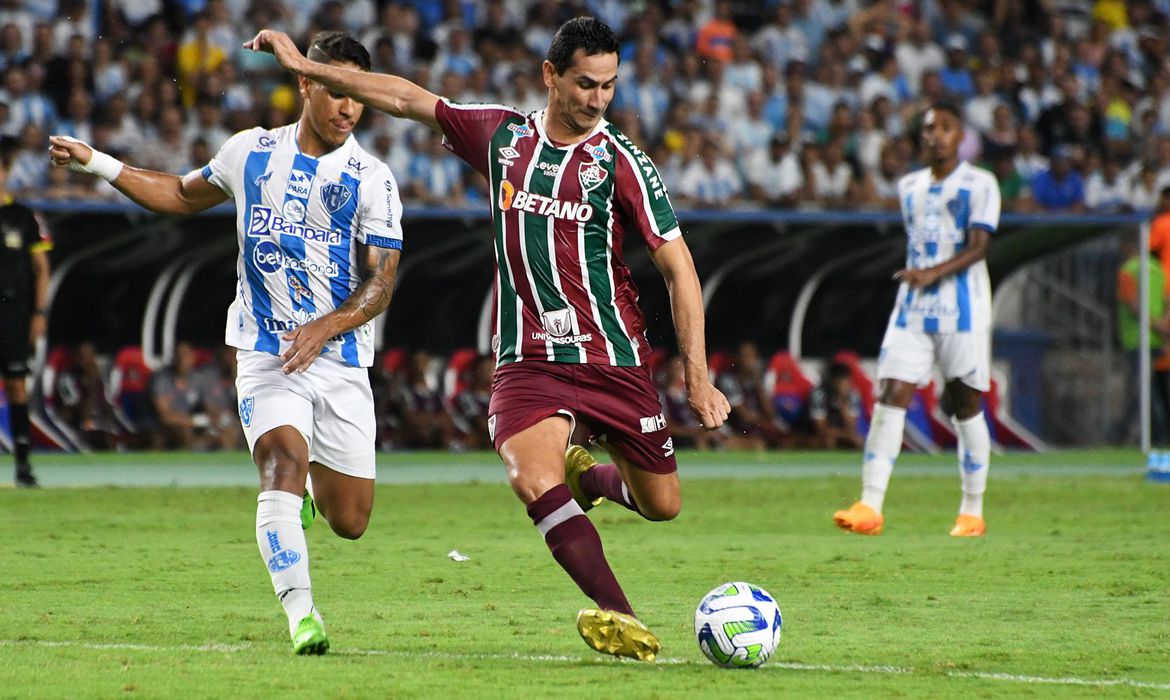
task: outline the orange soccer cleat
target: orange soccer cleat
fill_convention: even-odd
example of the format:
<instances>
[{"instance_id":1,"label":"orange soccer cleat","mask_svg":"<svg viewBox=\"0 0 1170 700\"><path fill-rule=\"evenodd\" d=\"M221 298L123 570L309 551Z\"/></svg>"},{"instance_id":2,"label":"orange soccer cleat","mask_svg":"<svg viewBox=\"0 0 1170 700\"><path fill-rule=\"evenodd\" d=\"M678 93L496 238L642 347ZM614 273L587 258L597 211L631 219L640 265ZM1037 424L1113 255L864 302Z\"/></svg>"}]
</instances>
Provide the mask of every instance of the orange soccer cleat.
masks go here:
<instances>
[{"instance_id":1,"label":"orange soccer cleat","mask_svg":"<svg viewBox=\"0 0 1170 700\"><path fill-rule=\"evenodd\" d=\"M836 525L842 529L859 534L870 535L878 535L882 532L884 521L883 515L859 500L848 509L835 512L833 518Z\"/></svg>"},{"instance_id":2,"label":"orange soccer cleat","mask_svg":"<svg viewBox=\"0 0 1170 700\"><path fill-rule=\"evenodd\" d=\"M957 518L954 526L950 533L951 536L958 537L976 537L983 536L986 531L985 521L982 517L971 515L960 514Z\"/></svg>"}]
</instances>

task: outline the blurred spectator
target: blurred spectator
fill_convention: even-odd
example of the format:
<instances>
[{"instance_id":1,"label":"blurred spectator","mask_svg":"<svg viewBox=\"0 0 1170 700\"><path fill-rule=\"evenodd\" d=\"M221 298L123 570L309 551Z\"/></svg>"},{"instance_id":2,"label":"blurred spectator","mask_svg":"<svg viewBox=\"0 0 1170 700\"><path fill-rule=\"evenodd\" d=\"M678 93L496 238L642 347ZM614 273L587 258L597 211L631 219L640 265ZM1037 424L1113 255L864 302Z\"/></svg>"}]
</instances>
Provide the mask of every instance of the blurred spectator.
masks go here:
<instances>
[{"instance_id":1,"label":"blurred spectator","mask_svg":"<svg viewBox=\"0 0 1170 700\"><path fill-rule=\"evenodd\" d=\"M452 400L451 411L455 427L458 433L457 441L464 449L481 450L493 449L488 427L488 411L495 366L494 357L484 356L479 359L472 369L470 380L462 390L455 394Z\"/></svg>"},{"instance_id":2,"label":"blurred spectator","mask_svg":"<svg viewBox=\"0 0 1170 700\"><path fill-rule=\"evenodd\" d=\"M207 418L206 438L209 446L214 449L233 450L244 449L246 442L238 417L237 393L235 388L236 368L236 349L225 345L220 347L213 353L212 361L191 372L191 383L198 395Z\"/></svg>"},{"instance_id":3,"label":"blurred spectator","mask_svg":"<svg viewBox=\"0 0 1170 700\"><path fill-rule=\"evenodd\" d=\"M681 201L691 206L710 208L724 208L730 206L739 199L743 189L743 184L732 162L721 153L718 143L712 138L707 138L702 144L699 155L687 165L682 174L678 192Z\"/></svg>"},{"instance_id":4,"label":"blurred spectator","mask_svg":"<svg viewBox=\"0 0 1170 700\"><path fill-rule=\"evenodd\" d=\"M802 195L805 182L798 157L791 149L788 134L778 133L770 139L768 149L757 149L748 157L745 168L752 198L774 208L789 208L797 205Z\"/></svg>"},{"instance_id":5,"label":"blurred spectator","mask_svg":"<svg viewBox=\"0 0 1170 700\"><path fill-rule=\"evenodd\" d=\"M810 161L809 166L810 184L813 197L822 205L831 209L839 209L844 207L850 195L853 181L853 170L845 158L845 146L840 138L827 143L823 149L823 157Z\"/></svg>"},{"instance_id":6,"label":"blurred spectator","mask_svg":"<svg viewBox=\"0 0 1170 700\"><path fill-rule=\"evenodd\" d=\"M74 349L66 349L66 355L60 367L54 368L51 386L46 387L46 399L54 414L80 434L90 448L101 450L112 449L117 446L119 429L112 407L108 401L103 377L92 341L83 341Z\"/></svg>"},{"instance_id":7,"label":"blurred spectator","mask_svg":"<svg viewBox=\"0 0 1170 700\"><path fill-rule=\"evenodd\" d=\"M442 397L430 372L431 356L422 350L413 352L403 365L402 380L398 386L403 423L401 428L402 446L410 448L446 448L455 437L455 429L450 416L444 408Z\"/></svg>"},{"instance_id":8,"label":"blurred spectator","mask_svg":"<svg viewBox=\"0 0 1170 700\"><path fill-rule=\"evenodd\" d=\"M938 73L944 88L956 99L962 101L975 94L975 87L974 80L968 66L968 51L969 43L966 37L961 34L953 34L946 39L944 46L946 50L946 64Z\"/></svg>"},{"instance_id":9,"label":"blurred spectator","mask_svg":"<svg viewBox=\"0 0 1170 700\"><path fill-rule=\"evenodd\" d=\"M1091 172L1085 186L1085 204L1088 210L1097 213L1116 213L1130 210L1130 192L1127 180L1123 177L1121 163L1117 158L1110 156L1104 159L1100 168Z\"/></svg>"},{"instance_id":10,"label":"blurred spectator","mask_svg":"<svg viewBox=\"0 0 1170 700\"><path fill-rule=\"evenodd\" d=\"M730 369L716 377L715 385L724 393L731 407L729 422L733 432L739 435L760 439L770 448L786 446L791 442L790 427L781 424L764 389L763 378L763 367L758 350L753 342L743 342L738 348Z\"/></svg>"},{"instance_id":11,"label":"blurred spectator","mask_svg":"<svg viewBox=\"0 0 1170 700\"><path fill-rule=\"evenodd\" d=\"M1084 210L1084 184L1081 175L1072 168L1071 162L1072 152L1070 146L1060 145L1053 149L1049 169L1041 172L1031 181L1031 192L1033 201L1041 210L1079 213Z\"/></svg>"},{"instance_id":12,"label":"blurred spectator","mask_svg":"<svg viewBox=\"0 0 1170 700\"><path fill-rule=\"evenodd\" d=\"M1122 236L1121 259L1117 280L1117 330L1121 348L1125 355L1127 375L1125 410L1112 430L1112 441L1116 443L1128 442L1138 423L1138 391L1140 372L1140 310L1139 297L1140 257L1136 236ZM1157 445L1164 445L1170 437L1170 371L1158 367L1158 361L1170 337L1170 317L1167 313L1167 278L1163 263L1156 258L1150 260L1148 300L1150 318L1151 410L1150 420L1153 443ZM1167 244L1166 236L1159 235L1158 240L1151 237L1151 254L1156 255ZM1156 217L1170 217L1170 192L1163 203L1167 207L1156 212ZM1168 218L1163 223L1163 230L1170 222Z\"/></svg>"},{"instance_id":13,"label":"blurred spectator","mask_svg":"<svg viewBox=\"0 0 1170 700\"><path fill-rule=\"evenodd\" d=\"M909 19L905 24L905 33L898 43L894 53L901 71L905 75L909 91L913 94L919 90L922 75L928 71L941 71L946 63L946 56L940 47L932 41L928 22L924 19Z\"/></svg>"},{"instance_id":14,"label":"blurred spectator","mask_svg":"<svg viewBox=\"0 0 1170 700\"><path fill-rule=\"evenodd\" d=\"M732 49L733 40L739 32L732 19L732 8L730 0L716 0L714 16L701 27L698 33L696 48L700 57L710 60L726 63L733 59Z\"/></svg>"},{"instance_id":15,"label":"blurred spectator","mask_svg":"<svg viewBox=\"0 0 1170 700\"><path fill-rule=\"evenodd\" d=\"M170 105L160 109L157 122L158 126L156 133L147 135L132 152L132 156L134 165L163 172L182 175L193 169L196 165L189 161L190 151L189 142L184 138L182 110L178 106Z\"/></svg>"},{"instance_id":16,"label":"blurred spectator","mask_svg":"<svg viewBox=\"0 0 1170 700\"><path fill-rule=\"evenodd\" d=\"M1030 127L1025 126L1019 129L1014 163L1015 168L1026 181L1030 182L1038 175L1048 169L1050 160L1039 152L1039 142L1035 131Z\"/></svg>"},{"instance_id":17,"label":"blurred spectator","mask_svg":"<svg viewBox=\"0 0 1170 700\"><path fill-rule=\"evenodd\" d=\"M457 206L462 203L464 197L461 172L464 165L442 146L443 136L435 132L427 132L424 148L411 160L407 173L408 183L404 189L406 195L427 203Z\"/></svg>"},{"instance_id":18,"label":"blurred spectator","mask_svg":"<svg viewBox=\"0 0 1170 700\"><path fill-rule=\"evenodd\" d=\"M211 17L205 12L200 12L195 15L190 31L179 46L176 57L176 66L183 106L190 109L196 101L198 91L206 76L217 69L228 57L226 51L215 43L211 38L212 22Z\"/></svg>"},{"instance_id":19,"label":"blurred spectator","mask_svg":"<svg viewBox=\"0 0 1170 700\"><path fill-rule=\"evenodd\" d=\"M1020 211L1023 202L1030 202L1031 198L1027 180L1017 171L1011 153L1007 151L999 151L992 159L990 167L998 182L1001 194L1001 206L1004 212L1013 212Z\"/></svg>"},{"instance_id":20,"label":"blurred spectator","mask_svg":"<svg viewBox=\"0 0 1170 700\"><path fill-rule=\"evenodd\" d=\"M881 151L879 168L865 174L858 192L857 201L858 205L871 207L888 211L895 211L899 209L897 183L907 172L907 165L902 157L898 144L894 142L888 142Z\"/></svg>"},{"instance_id":21,"label":"blurred spectator","mask_svg":"<svg viewBox=\"0 0 1170 700\"><path fill-rule=\"evenodd\" d=\"M192 376L195 359L193 348L187 342L181 342L176 345L174 359L171 365L155 372L150 380L150 392L154 410L157 415L165 446L169 448L184 450L201 449L208 445L203 432L209 427L208 415L204 413L199 389Z\"/></svg>"},{"instance_id":22,"label":"blurred spectator","mask_svg":"<svg viewBox=\"0 0 1170 700\"><path fill-rule=\"evenodd\" d=\"M808 431L811 447L834 449L839 448L852 449L863 447L864 441L858 429L858 419L862 412L861 399L853 385L850 366L835 361L828 366L820 383L810 394L803 428Z\"/></svg>"}]
</instances>

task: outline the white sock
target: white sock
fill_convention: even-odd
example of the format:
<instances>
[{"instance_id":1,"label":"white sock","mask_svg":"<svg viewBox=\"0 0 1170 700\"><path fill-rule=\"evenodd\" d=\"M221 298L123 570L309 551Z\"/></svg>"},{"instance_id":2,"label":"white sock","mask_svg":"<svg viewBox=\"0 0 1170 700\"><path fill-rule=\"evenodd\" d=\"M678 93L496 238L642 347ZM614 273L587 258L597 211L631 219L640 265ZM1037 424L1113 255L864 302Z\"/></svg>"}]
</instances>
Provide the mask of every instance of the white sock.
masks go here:
<instances>
[{"instance_id":1,"label":"white sock","mask_svg":"<svg viewBox=\"0 0 1170 700\"><path fill-rule=\"evenodd\" d=\"M302 618L311 614L319 617L314 606L312 597L307 546L300 519L303 498L283 491L267 491L259 494L256 519L257 541L262 559L270 574L275 592L285 610L289 622L290 636Z\"/></svg>"},{"instance_id":2,"label":"white sock","mask_svg":"<svg viewBox=\"0 0 1170 700\"><path fill-rule=\"evenodd\" d=\"M889 406L879 402L875 406L869 431L865 443L863 469L863 487L861 501L880 513L884 503L884 498L895 462L901 450L906 413L905 409Z\"/></svg>"},{"instance_id":3,"label":"white sock","mask_svg":"<svg viewBox=\"0 0 1170 700\"><path fill-rule=\"evenodd\" d=\"M981 412L969 419L952 421L958 436L958 454L962 491L962 498L959 513L983 517L983 497L986 487L989 467L990 451L990 437L983 413Z\"/></svg>"}]
</instances>

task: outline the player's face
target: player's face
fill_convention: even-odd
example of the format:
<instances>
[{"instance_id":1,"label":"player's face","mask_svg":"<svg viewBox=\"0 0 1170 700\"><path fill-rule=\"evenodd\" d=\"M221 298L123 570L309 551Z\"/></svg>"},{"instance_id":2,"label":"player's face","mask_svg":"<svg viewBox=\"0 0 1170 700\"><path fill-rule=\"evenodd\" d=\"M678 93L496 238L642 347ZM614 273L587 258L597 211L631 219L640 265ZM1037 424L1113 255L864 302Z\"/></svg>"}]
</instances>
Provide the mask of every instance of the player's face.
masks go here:
<instances>
[{"instance_id":1,"label":"player's face","mask_svg":"<svg viewBox=\"0 0 1170 700\"><path fill-rule=\"evenodd\" d=\"M923 124L923 142L930 161L943 161L952 159L957 155L958 147L963 135L961 123L956 116L947 111L931 109L926 113Z\"/></svg>"},{"instance_id":2,"label":"player's face","mask_svg":"<svg viewBox=\"0 0 1170 700\"><path fill-rule=\"evenodd\" d=\"M319 138L328 146L334 148L340 146L349 137L362 113L364 105L344 95L333 92L319 83L301 79L300 90L305 103L304 114L307 118L310 126ZM346 62L331 62L331 64L353 69L361 69L357 65Z\"/></svg>"},{"instance_id":3,"label":"player's face","mask_svg":"<svg viewBox=\"0 0 1170 700\"><path fill-rule=\"evenodd\" d=\"M586 56L583 49L575 51L573 63L559 76L550 62L545 61L543 68L545 85L550 89L550 108L560 113L559 118L574 131L588 131L595 127L604 114L614 95L618 65L618 55L612 52Z\"/></svg>"}]
</instances>

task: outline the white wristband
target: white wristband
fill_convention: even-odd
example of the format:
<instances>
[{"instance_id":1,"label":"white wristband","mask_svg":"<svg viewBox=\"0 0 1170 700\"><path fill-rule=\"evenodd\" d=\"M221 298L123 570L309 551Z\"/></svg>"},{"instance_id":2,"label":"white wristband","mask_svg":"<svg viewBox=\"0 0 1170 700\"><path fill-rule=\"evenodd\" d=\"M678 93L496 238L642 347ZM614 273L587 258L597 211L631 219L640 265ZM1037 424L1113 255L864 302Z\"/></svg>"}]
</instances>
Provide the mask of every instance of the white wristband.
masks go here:
<instances>
[{"instance_id":1,"label":"white wristband","mask_svg":"<svg viewBox=\"0 0 1170 700\"><path fill-rule=\"evenodd\" d=\"M70 170L96 175L107 181L111 182L119 176L124 166L122 162L115 158L94 148L91 147L91 158L87 163L83 164L74 159L71 160L68 166ZM65 140L84 143L71 137L63 136Z\"/></svg>"},{"instance_id":2,"label":"white wristband","mask_svg":"<svg viewBox=\"0 0 1170 700\"><path fill-rule=\"evenodd\" d=\"M100 177L110 183L119 176L124 166L121 161L107 154L96 149L92 149L92 156L88 163L82 166L84 172L88 172Z\"/></svg>"}]
</instances>

